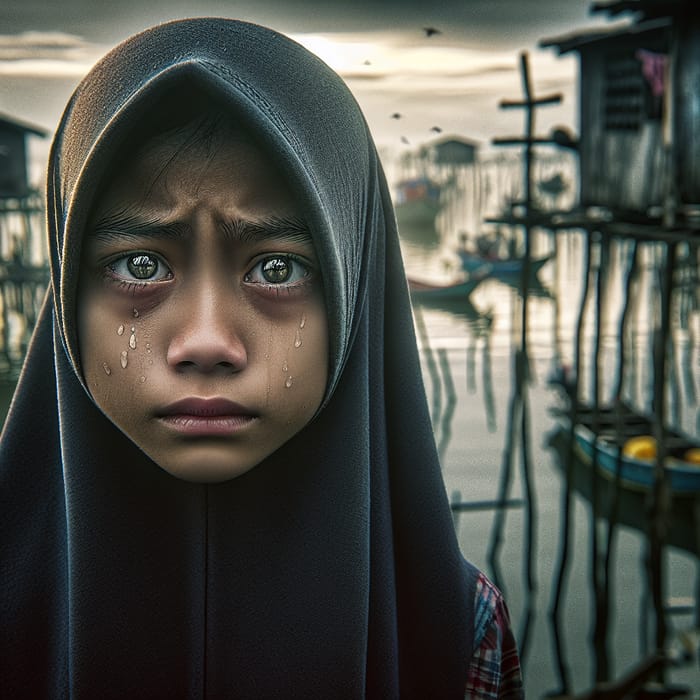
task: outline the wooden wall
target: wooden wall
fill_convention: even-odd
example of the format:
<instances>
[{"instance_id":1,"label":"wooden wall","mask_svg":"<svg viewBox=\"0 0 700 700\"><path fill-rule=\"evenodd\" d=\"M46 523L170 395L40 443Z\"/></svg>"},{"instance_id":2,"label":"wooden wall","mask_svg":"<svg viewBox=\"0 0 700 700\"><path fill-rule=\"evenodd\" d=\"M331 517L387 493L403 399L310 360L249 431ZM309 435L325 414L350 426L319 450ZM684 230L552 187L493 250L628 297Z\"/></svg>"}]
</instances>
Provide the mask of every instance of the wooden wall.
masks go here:
<instances>
[{"instance_id":1,"label":"wooden wall","mask_svg":"<svg viewBox=\"0 0 700 700\"><path fill-rule=\"evenodd\" d=\"M700 17L694 9L688 9L687 14L677 23L675 36L674 63L674 80L675 84L674 107L674 139L676 146L678 198L682 210L684 205L693 205L700 206Z\"/></svg>"},{"instance_id":2,"label":"wooden wall","mask_svg":"<svg viewBox=\"0 0 700 700\"><path fill-rule=\"evenodd\" d=\"M661 102L650 97L637 54L639 48L660 53L668 52L666 33L656 33L616 37L580 48L580 139L581 203L586 206L604 206L618 213L646 214L651 208L662 206L665 190L665 160L663 142Z\"/></svg>"},{"instance_id":3,"label":"wooden wall","mask_svg":"<svg viewBox=\"0 0 700 700\"><path fill-rule=\"evenodd\" d=\"M25 134L20 130L0 124L0 197L21 197L26 195L28 191L26 159Z\"/></svg>"}]
</instances>

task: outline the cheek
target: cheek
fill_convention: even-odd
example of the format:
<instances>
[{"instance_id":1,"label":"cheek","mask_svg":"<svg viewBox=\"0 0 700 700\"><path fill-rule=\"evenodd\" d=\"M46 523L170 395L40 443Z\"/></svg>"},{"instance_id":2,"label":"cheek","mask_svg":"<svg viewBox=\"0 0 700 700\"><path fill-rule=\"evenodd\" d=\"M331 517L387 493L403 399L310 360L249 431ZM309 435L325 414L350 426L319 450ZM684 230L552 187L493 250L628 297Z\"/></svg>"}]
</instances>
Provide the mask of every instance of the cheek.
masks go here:
<instances>
[{"instance_id":1,"label":"cheek","mask_svg":"<svg viewBox=\"0 0 700 700\"><path fill-rule=\"evenodd\" d=\"M285 330L286 343L280 345L280 353L274 365L280 369L270 373L274 378L273 396L279 403L280 409L290 420L304 422L308 421L316 411L324 395L328 376L328 336L325 312L320 308L301 315L294 327Z\"/></svg>"},{"instance_id":2,"label":"cheek","mask_svg":"<svg viewBox=\"0 0 700 700\"><path fill-rule=\"evenodd\" d=\"M97 404L112 418L118 420L122 417L132 415L139 404L139 397L148 379L150 366L152 362L148 328L143 322L137 309L129 307L111 308L109 303L103 304L93 295L90 302L80 303L78 310L78 336L82 371L89 390Z\"/></svg>"}]
</instances>

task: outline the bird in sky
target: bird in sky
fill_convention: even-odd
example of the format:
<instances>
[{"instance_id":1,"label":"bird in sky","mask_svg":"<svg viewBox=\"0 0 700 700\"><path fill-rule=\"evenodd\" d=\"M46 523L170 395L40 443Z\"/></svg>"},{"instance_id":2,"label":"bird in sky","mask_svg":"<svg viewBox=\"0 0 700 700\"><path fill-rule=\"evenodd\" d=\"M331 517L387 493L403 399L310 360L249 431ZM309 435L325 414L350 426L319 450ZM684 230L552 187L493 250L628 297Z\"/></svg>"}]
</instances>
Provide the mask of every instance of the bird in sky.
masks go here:
<instances>
[{"instance_id":1,"label":"bird in sky","mask_svg":"<svg viewBox=\"0 0 700 700\"><path fill-rule=\"evenodd\" d=\"M423 30L426 36L426 37L430 38L431 36L438 35L442 33L439 29L436 28L431 26L432 27L424 27Z\"/></svg>"},{"instance_id":2,"label":"bird in sky","mask_svg":"<svg viewBox=\"0 0 700 700\"><path fill-rule=\"evenodd\" d=\"M443 132L441 131L443 131L441 127L437 126L432 126L434 127L431 127L430 131L438 134Z\"/></svg>"},{"instance_id":3,"label":"bird in sky","mask_svg":"<svg viewBox=\"0 0 700 700\"><path fill-rule=\"evenodd\" d=\"M402 114L398 112L396 112L391 115L392 120L393 119L395 119L397 120L402 118Z\"/></svg>"},{"instance_id":4,"label":"bird in sky","mask_svg":"<svg viewBox=\"0 0 700 700\"><path fill-rule=\"evenodd\" d=\"M401 136L401 141L403 144L410 145L410 142L407 137L403 136Z\"/></svg>"}]
</instances>

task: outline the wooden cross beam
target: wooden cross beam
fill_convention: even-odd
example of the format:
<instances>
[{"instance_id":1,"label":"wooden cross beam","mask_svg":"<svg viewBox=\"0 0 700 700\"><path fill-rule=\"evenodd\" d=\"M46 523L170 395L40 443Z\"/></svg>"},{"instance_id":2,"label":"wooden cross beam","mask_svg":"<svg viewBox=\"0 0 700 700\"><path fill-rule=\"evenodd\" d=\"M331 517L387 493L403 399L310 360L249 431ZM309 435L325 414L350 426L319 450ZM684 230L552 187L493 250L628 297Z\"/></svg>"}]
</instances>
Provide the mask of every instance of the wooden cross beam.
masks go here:
<instances>
[{"instance_id":1,"label":"wooden cross beam","mask_svg":"<svg viewBox=\"0 0 700 700\"><path fill-rule=\"evenodd\" d=\"M543 106L561 103L562 97L560 92L540 98L527 100L503 100L499 103L499 107L503 109L518 108L531 108L539 106Z\"/></svg>"},{"instance_id":2,"label":"wooden cross beam","mask_svg":"<svg viewBox=\"0 0 700 700\"><path fill-rule=\"evenodd\" d=\"M520 57L520 69L524 96L523 100L502 100L499 107L506 109L521 108L526 110L526 117L525 136L517 138L493 139L492 144L497 145L525 145L524 162L524 201L526 209L529 210L532 202L532 146L538 143L553 143L552 139L537 139L534 134L534 115L537 107L561 103L562 98L561 94L553 94L539 98L533 97L531 84L527 52L521 52Z\"/></svg>"}]
</instances>

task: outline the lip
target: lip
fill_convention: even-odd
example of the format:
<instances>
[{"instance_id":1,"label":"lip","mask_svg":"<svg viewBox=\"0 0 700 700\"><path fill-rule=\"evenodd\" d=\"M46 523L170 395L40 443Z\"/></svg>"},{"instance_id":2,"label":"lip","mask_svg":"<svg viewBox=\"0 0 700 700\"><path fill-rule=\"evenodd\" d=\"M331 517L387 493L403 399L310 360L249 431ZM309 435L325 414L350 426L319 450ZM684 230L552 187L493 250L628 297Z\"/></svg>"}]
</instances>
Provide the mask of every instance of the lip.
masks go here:
<instances>
[{"instance_id":1,"label":"lip","mask_svg":"<svg viewBox=\"0 0 700 700\"><path fill-rule=\"evenodd\" d=\"M156 412L157 419L169 428L183 435L196 437L217 436L228 436L233 435L252 423L257 417L256 413L241 405L223 398L207 398L189 397L175 402Z\"/></svg>"}]
</instances>

